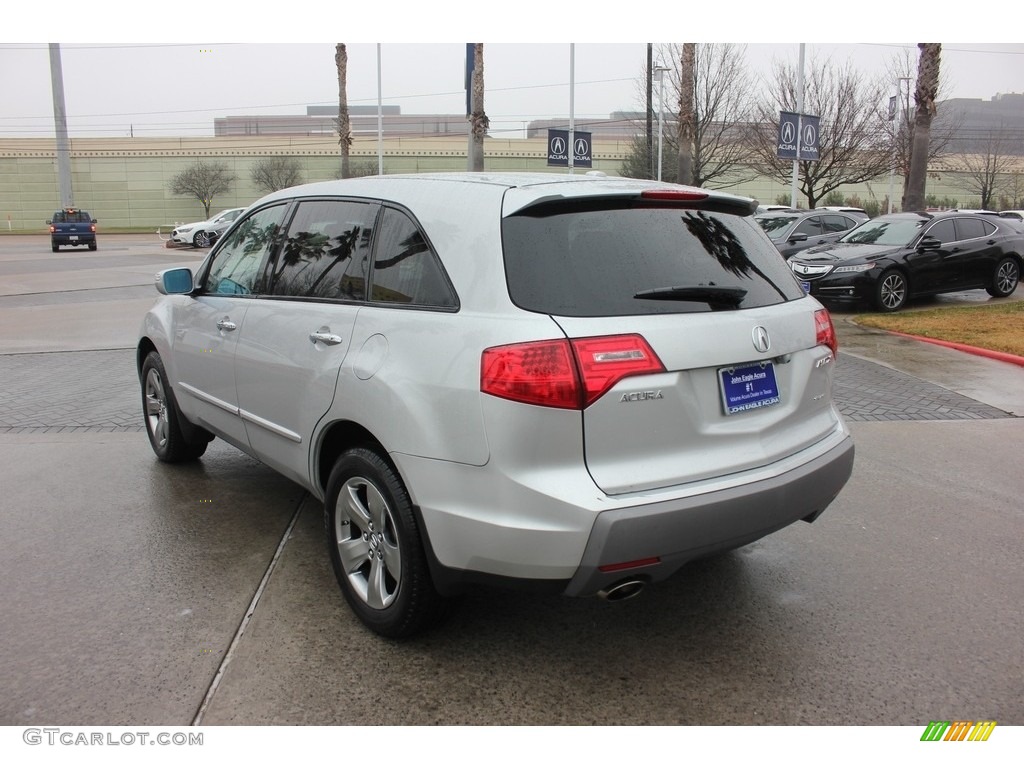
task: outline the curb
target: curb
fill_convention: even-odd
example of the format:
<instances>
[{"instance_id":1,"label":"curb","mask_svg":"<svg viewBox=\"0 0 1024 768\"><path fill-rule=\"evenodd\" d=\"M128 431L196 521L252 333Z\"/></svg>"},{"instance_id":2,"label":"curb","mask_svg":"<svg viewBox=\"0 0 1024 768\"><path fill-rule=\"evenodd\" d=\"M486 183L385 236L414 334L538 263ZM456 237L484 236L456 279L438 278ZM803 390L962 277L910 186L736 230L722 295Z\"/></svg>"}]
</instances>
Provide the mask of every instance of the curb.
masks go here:
<instances>
[{"instance_id":1,"label":"curb","mask_svg":"<svg viewBox=\"0 0 1024 768\"><path fill-rule=\"evenodd\" d=\"M1024 357L1015 355L971 346L965 344L941 340L894 331L885 331L893 335L933 344L979 356L1024 367ZM884 329L871 329L875 331Z\"/></svg>"}]
</instances>

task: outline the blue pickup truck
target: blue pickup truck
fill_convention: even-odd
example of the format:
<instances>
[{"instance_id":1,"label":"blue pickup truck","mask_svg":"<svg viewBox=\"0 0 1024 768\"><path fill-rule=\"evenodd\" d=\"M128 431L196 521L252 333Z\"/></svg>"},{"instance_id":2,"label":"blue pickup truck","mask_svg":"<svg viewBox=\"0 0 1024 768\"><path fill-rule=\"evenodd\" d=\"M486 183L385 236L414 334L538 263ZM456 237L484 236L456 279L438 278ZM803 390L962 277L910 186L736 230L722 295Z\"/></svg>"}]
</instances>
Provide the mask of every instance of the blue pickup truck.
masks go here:
<instances>
[{"instance_id":1,"label":"blue pickup truck","mask_svg":"<svg viewBox=\"0 0 1024 768\"><path fill-rule=\"evenodd\" d=\"M74 246L87 245L90 250L97 250L96 228L97 220L91 217L88 212L74 208L66 208L55 212L52 219L47 221L51 237L51 247L53 252L57 252L61 245Z\"/></svg>"}]
</instances>

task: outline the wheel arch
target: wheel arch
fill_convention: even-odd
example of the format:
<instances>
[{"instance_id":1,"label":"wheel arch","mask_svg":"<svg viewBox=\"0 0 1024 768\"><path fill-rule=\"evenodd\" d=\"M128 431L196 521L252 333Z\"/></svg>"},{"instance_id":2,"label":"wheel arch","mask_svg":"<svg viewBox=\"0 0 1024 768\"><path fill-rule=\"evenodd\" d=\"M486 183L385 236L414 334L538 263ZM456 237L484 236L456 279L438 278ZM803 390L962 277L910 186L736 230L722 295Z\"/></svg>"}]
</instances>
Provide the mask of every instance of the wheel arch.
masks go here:
<instances>
[{"instance_id":1,"label":"wheel arch","mask_svg":"<svg viewBox=\"0 0 1024 768\"><path fill-rule=\"evenodd\" d=\"M312 464L315 471L312 483L322 499L325 495L327 483L332 469L339 456L350 448L365 447L375 451L389 464L397 476L404 481L397 467L391 460L383 444L367 429L354 421L344 420L332 423L323 430L318 437Z\"/></svg>"}]
</instances>

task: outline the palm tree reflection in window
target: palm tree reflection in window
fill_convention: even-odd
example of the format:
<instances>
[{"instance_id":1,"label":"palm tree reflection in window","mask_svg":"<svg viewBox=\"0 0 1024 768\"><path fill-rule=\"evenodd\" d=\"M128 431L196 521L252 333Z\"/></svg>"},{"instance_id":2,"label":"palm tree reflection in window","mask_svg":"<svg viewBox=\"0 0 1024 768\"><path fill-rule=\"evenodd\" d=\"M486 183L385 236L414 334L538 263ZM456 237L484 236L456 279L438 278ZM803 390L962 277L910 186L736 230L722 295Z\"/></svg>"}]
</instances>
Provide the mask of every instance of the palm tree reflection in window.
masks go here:
<instances>
[{"instance_id":1,"label":"palm tree reflection in window","mask_svg":"<svg viewBox=\"0 0 1024 768\"><path fill-rule=\"evenodd\" d=\"M749 279L752 273L758 275L766 284L770 285L785 299L785 294L757 265L749 256L746 249L732 230L716 218L709 216L703 212L686 212L681 218L691 235L695 237L709 254L728 272L738 277Z\"/></svg>"},{"instance_id":2,"label":"palm tree reflection in window","mask_svg":"<svg viewBox=\"0 0 1024 768\"><path fill-rule=\"evenodd\" d=\"M301 231L292 233L285 242L274 277L273 292L279 295L303 296L342 299L364 299L369 247L372 229L359 223L350 223L347 229L334 237L322 231Z\"/></svg>"},{"instance_id":3,"label":"palm tree reflection in window","mask_svg":"<svg viewBox=\"0 0 1024 768\"><path fill-rule=\"evenodd\" d=\"M210 276L207 286L214 286L211 291L221 294L245 294L261 292L261 287L256 285L257 274L264 254L275 247L281 236L281 226L276 220L261 224L262 216L257 215L243 223L219 255Z\"/></svg>"}]
</instances>

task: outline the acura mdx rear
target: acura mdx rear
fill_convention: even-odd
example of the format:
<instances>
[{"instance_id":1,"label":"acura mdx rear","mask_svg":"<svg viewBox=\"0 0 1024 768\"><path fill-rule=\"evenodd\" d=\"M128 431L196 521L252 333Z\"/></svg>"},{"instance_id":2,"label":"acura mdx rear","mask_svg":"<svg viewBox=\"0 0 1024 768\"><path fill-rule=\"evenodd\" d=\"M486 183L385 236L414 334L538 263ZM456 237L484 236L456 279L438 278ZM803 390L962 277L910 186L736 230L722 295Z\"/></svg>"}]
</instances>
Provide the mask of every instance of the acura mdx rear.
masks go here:
<instances>
[{"instance_id":1,"label":"acura mdx rear","mask_svg":"<svg viewBox=\"0 0 1024 768\"><path fill-rule=\"evenodd\" d=\"M799 283L752 216L754 205L749 199L688 187L591 175L433 174L338 181L283 190L255 204L211 254L194 283L167 292L188 293L178 317L195 322L190 302L212 302L208 321L229 319L235 338L230 382L225 373L216 397L207 397L174 366L175 340L188 337L170 310L153 309L144 328L139 357L151 439L159 450L160 414L183 432L218 435L288 475L324 500L328 549L343 594L362 621L379 634L400 638L422 630L441 614L446 598L473 584L528 586L574 596L628 597L672 575L687 561L745 545L796 521L815 521L852 474L853 440L831 398L837 341L829 314ZM259 228L260 261L243 293L233 280L227 296L212 296L219 255L245 234L246 219L277 208L274 229ZM304 405L292 424L265 391L286 356L300 375L287 397ZM272 348L290 332L309 336L306 360ZM329 263L342 265L337 279L316 271ZM298 399L314 386L319 396Z\"/></svg>"}]
</instances>

